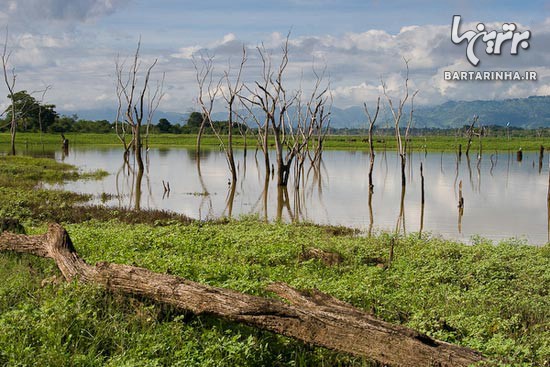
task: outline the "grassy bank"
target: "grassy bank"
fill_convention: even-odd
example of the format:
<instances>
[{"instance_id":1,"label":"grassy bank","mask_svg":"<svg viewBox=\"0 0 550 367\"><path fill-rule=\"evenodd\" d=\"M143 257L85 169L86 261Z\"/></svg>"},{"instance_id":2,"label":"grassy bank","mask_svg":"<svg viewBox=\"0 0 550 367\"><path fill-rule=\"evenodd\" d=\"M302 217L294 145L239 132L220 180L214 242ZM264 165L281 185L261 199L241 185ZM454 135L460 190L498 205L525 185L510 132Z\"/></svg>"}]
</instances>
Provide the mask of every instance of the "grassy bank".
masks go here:
<instances>
[{"instance_id":1,"label":"grassy bank","mask_svg":"<svg viewBox=\"0 0 550 367\"><path fill-rule=\"evenodd\" d=\"M506 151L515 151L521 148L525 151L538 151L541 145L550 149L550 139L546 138L518 137L513 137L509 139L502 137L486 137L482 139L483 152ZM467 138L457 138L446 136L412 137L410 145L413 150L428 151L456 151L461 143L463 154L466 150ZM83 146L121 146L116 134L70 133L66 134L72 145ZM194 147L196 143L196 136L183 134L152 134L149 140L150 146L155 147L171 146ZM360 149L364 150L368 149L368 143L365 136L351 136L336 135L327 137L324 145L325 149ZM17 148L22 151L26 148L43 144L49 145L60 146L61 142L60 134L53 134L19 133L17 137ZM391 136L375 136L375 150L396 149L395 137ZM219 147L219 143L216 137L211 135L205 135L202 141L203 147ZM6 133L0 133L0 151L9 151L10 136ZM477 154L479 147L479 139L473 139L471 148L472 154ZM244 140L241 136L234 137L234 142L237 147L244 147ZM254 147L256 142L254 137L248 136L247 141L248 147Z\"/></svg>"},{"instance_id":2,"label":"grassy bank","mask_svg":"<svg viewBox=\"0 0 550 367\"><path fill-rule=\"evenodd\" d=\"M144 213L130 224L111 210L89 221L83 215L74 220L70 215L76 206L82 213L89 209L80 206L86 198L48 190L30 190L41 180L75 179L82 175L70 167L43 160L24 158L0 157L0 217L8 214L22 219L29 233L42 233L48 220L61 219L68 230L78 251L88 262L107 261L130 264L182 276L200 282L267 297L266 285L274 281L282 281L301 289L315 288L370 311L384 320L409 326L437 338L478 349L493 359L495 366L544 366L550 364L550 246L534 247L514 242L495 245L480 239L472 246L434 238L418 239L417 235L399 239L395 252L395 260L390 268L378 266L387 260L391 236L384 234L369 238L358 236L350 231L304 224L263 223L254 218L243 218L239 221L201 223L185 220L180 216L158 218L155 214ZM145 366L168 365L195 366L353 366L370 365L366 360L306 346L290 339L212 318L184 314L143 300L112 295L93 287L60 281L60 275L51 261L12 254L2 253L0 260L0 365L112 365ZM337 252L344 259L339 265L329 266L316 259L305 260L301 253L311 247ZM28 195L15 207L13 202L18 185L8 177L22 177L34 167L46 167L20 180L26 184L17 195ZM39 208L43 201L58 203L57 208ZM41 191L43 196L33 197L32 191ZM49 210L68 214L62 215L47 214ZM126 213L131 219L136 213Z\"/></svg>"}]
</instances>

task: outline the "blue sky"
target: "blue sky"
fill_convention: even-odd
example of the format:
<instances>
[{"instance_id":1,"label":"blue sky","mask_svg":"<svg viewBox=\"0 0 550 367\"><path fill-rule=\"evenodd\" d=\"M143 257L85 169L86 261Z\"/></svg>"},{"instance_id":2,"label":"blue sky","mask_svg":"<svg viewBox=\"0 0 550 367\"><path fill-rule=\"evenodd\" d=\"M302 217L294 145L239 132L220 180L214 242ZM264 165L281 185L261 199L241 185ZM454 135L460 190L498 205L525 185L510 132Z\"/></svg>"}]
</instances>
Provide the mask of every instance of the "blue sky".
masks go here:
<instances>
[{"instance_id":1,"label":"blue sky","mask_svg":"<svg viewBox=\"0 0 550 367\"><path fill-rule=\"evenodd\" d=\"M214 54L220 68L238 57L243 44L253 54L257 45L263 41L276 55L284 35L291 29L289 85L297 85L302 75L310 71L312 62L326 64L334 94L335 106L345 107L376 99L380 92L380 79L385 80L392 94L398 95L402 86L403 56L411 60L411 78L414 87L420 90L418 100L419 104L437 104L453 99L494 99L550 94L550 3L546 1L356 1L310 0L262 1L88 0L0 0L0 26L10 28L9 46L13 50L12 65L17 71L18 89L37 90L48 84L53 86L46 99L62 110L71 111L93 108L111 108L115 106L114 60L117 54L129 55L135 47L138 37L142 37L143 57L146 62L158 58L157 77L165 71L167 96L159 108L168 111L186 111L195 108L196 88L190 55L201 50ZM461 14L466 27L472 27L480 21L496 27L503 22L516 22L520 30L530 29L532 33L531 48L518 56L505 55L483 59L483 70L537 70L540 81L509 83L443 82L442 70L473 70L464 57L465 45L453 45L450 41L451 18L455 14ZM2 96L6 95L6 87L1 85ZM6 99L0 97L0 105L6 105ZM251 81L255 78L252 71L248 74Z\"/></svg>"},{"instance_id":2,"label":"blue sky","mask_svg":"<svg viewBox=\"0 0 550 367\"><path fill-rule=\"evenodd\" d=\"M238 1L234 2L220 1L141 1L129 2L122 10L103 19L99 24L105 27L113 21L120 28L136 30L143 27L147 30L159 31L164 30L188 33L190 38L214 37L229 32L238 33L242 32L258 36L275 31L284 32L291 27L297 36L330 34L335 35L351 32L363 32L370 29L381 29L394 33L404 26L430 24L446 24L452 14L460 14L467 18L475 18L487 21L499 21L512 16L515 21L527 24L543 21L548 13L548 2L542 1L400 1L333 1L329 0L313 1L303 0L270 2L252 1Z\"/></svg>"}]
</instances>

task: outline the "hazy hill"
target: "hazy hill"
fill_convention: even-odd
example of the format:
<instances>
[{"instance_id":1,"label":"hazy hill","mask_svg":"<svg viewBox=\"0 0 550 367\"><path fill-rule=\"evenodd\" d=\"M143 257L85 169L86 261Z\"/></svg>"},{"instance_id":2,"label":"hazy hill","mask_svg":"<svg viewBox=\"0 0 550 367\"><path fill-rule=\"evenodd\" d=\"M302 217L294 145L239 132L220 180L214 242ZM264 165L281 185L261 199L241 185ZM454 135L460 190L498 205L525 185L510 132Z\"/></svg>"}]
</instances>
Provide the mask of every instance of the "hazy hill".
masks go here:
<instances>
[{"instance_id":1,"label":"hazy hill","mask_svg":"<svg viewBox=\"0 0 550 367\"><path fill-rule=\"evenodd\" d=\"M485 101L472 101L468 102L462 101L457 102L453 101L447 102L438 106L418 108L416 112L416 125L419 127L456 127L464 125L474 114L479 115L481 121L485 124L506 125L508 122L512 126L531 128L544 126L546 127L550 126L550 96L534 96L529 98Z\"/></svg>"},{"instance_id":2,"label":"hazy hill","mask_svg":"<svg viewBox=\"0 0 550 367\"><path fill-rule=\"evenodd\" d=\"M550 126L550 96L536 96L526 98L516 99L481 101L451 101L435 106L416 107L414 117L414 126L419 127L455 128L465 125L475 115L479 115L481 122L485 125L504 125L508 123L512 126L531 128L545 126ZM354 106L344 109L333 107L331 114L331 127L336 128L357 128L366 127L366 116L362 106ZM394 126L388 109L382 109L377 124L380 127ZM219 119L225 119L224 113L214 115ZM408 117L408 111L403 121L405 124Z\"/></svg>"},{"instance_id":3,"label":"hazy hill","mask_svg":"<svg viewBox=\"0 0 550 367\"><path fill-rule=\"evenodd\" d=\"M116 116L116 109L88 109L90 110L68 111L60 110L57 112L61 115L66 115L70 116L76 114L79 119L90 120L106 120L111 122L115 120ZM184 124L187 119L188 113L187 113L156 111L153 121L156 125L159 119L164 118L168 119L170 122L175 123Z\"/></svg>"}]
</instances>

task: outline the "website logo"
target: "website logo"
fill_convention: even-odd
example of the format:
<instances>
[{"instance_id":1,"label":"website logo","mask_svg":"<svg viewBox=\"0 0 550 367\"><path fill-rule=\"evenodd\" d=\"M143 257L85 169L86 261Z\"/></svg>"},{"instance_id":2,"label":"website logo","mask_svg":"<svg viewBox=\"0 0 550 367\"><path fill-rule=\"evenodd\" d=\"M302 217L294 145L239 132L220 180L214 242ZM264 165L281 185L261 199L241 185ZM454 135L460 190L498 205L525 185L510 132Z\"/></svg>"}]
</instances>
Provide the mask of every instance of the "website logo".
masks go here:
<instances>
[{"instance_id":1,"label":"website logo","mask_svg":"<svg viewBox=\"0 0 550 367\"><path fill-rule=\"evenodd\" d=\"M452 23L451 40L454 44L458 45L465 41L467 42L466 55L469 62L474 66L478 65L480 61L475 52L475 47L476 43L481 42L485 44L485 52L489 55L500 55L503 51L507 52L508 48L506 44L510 44L510 55L517 55L520 48L524 49L528 49L530 45L529 40L532 33L528 30L521 32L517 31L517 27L515 23L502 23L502 31L491 30L487 30L484 23L478 23L475 30L468 30L461 34L459 32L461 17L460 15L454 15ZM503 46L506 46L505 50Z\"/></svg>"}]
</instances>

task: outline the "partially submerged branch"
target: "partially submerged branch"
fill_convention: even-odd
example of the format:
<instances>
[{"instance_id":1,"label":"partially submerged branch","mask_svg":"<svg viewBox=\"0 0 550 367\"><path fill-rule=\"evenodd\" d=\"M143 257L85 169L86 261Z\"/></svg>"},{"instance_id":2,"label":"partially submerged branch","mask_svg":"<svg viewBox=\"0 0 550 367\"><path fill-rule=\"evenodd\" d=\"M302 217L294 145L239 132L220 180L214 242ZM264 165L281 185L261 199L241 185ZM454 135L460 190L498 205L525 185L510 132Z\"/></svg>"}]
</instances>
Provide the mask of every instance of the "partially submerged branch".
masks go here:
<instances>
[{"instance_id":1,"label":"partially submerged branch","mask_svg":"<svg viewBox=\"0 0 550 367\"><path fill-rule=\"evenodd\" d=\"M410 96L409 85L409 61L405 58L406 72L404 86L405 94L395 107L394 103L387 90L387 86L383 80L382 83L383 92L389 105L390 111L394 121L394 126L397 144L397 148L401 159L401 166L402 186L406 185L405 169L406 161L407 144L409 139L409 134L411 126L413 122L414 102L415 97L419 91L417 90ZM404 112L404 108L409 98L411 99L410 115L405 130L405 135L404 142L401 134L400 125Z\"/></svg>"}]
</instances>

